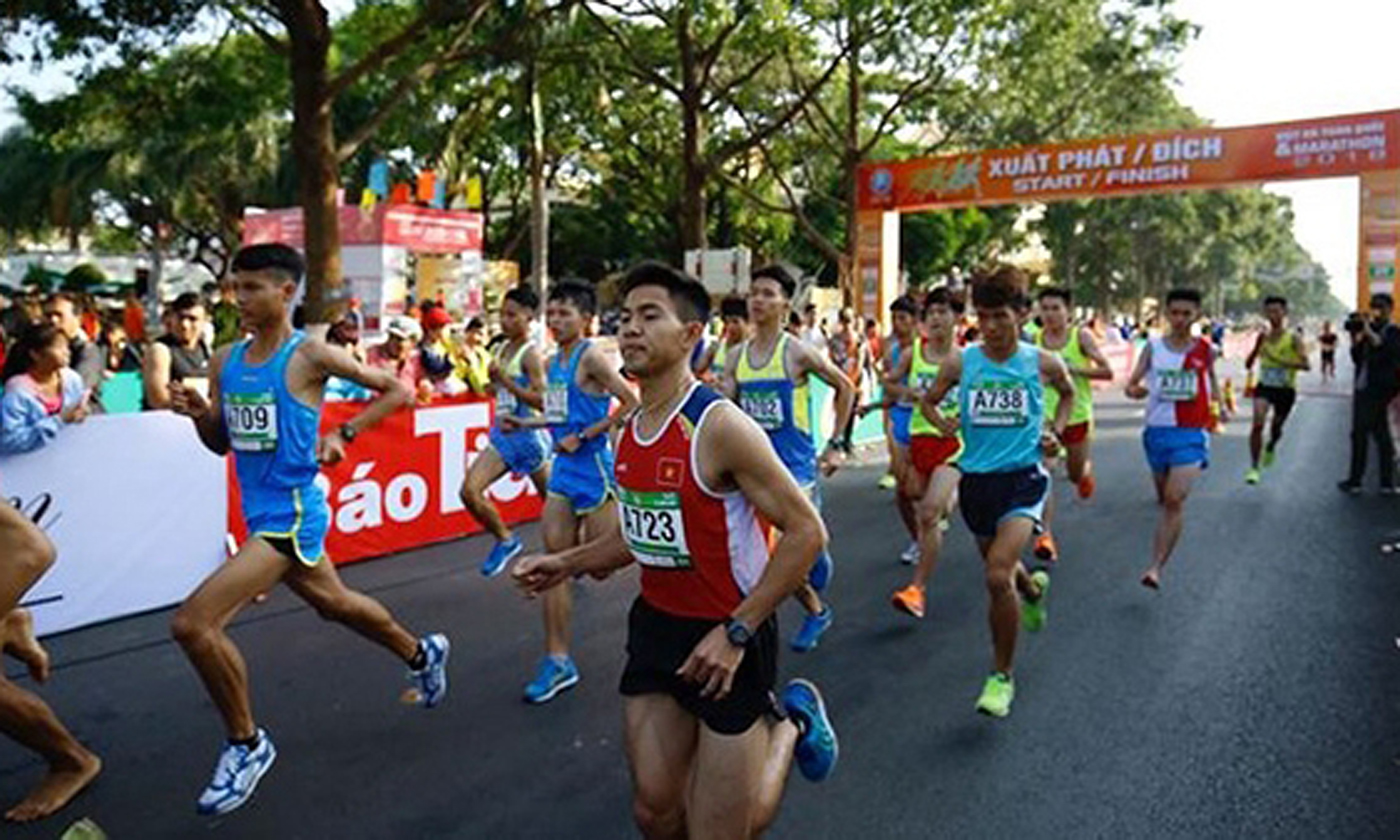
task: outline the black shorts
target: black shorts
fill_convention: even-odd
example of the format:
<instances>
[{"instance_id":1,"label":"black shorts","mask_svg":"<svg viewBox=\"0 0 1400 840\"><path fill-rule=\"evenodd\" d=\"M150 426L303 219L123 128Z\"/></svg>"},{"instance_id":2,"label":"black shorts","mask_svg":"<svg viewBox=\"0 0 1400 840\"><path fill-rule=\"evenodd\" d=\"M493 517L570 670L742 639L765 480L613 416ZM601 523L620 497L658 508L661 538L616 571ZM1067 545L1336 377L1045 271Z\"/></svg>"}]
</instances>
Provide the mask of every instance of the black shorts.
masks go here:
<instances>
[{"instance_id":1,"label":"black shorts","mask_svg":"<svg viewBox=\"0 0 1400 840\"><path fill-rule=\"evenodd\" d=\"M735 735L747 732L760 717L770 714L780 717L774 690L777 674L778 632L776 618L772 617L756 630L733 681L731 691L722 701L700 697L701 685L685 681L676 674L694 648L719 623L713 620L682 618L657 610L638 597L629 612L627 649L628 659L621 678L619 690L625 696L664 694L673 697L683 709L698 719L709 729L719 734Z\"/></svg>"},{"instance_id":2,"label":"black shorts","mask_svg":"<svg viewBox=\"0 0 1400 840\"><path fill-rule=\"evenodd\" d=\"M1272 406L1278 415L1285 416L1290 413L1296 401L1297 393L1294 388L1258 385L1255 391L1255 398L1264 400Z\"/></svg>"},{"instance_id":3,"label":"black shorts","mask_svg":"<svg viewBox=\"0 0 1400 840\"><path fill-rule=\"evenodd\" d=\"M1335 362L1335 350L1324 350L1321 351L1321 361L1325 364Z\"/></svg>"},{"instance_id":4,"label":"black shorts","mask_svg":"<svg viewBox=\"0 0 1400 840\"><path fill-rule=\"evenodd\" d=\"M1038 533L1043 525L1044 506L1048 497L1050 482L1049 475L1042 466L1036 465L1022 469L998 473L963 473L959 486L959 506L969 530L977 537L986 538L994 537L1000 524L1011 518L1031 519Z\"/></svg>"}]
</instances>

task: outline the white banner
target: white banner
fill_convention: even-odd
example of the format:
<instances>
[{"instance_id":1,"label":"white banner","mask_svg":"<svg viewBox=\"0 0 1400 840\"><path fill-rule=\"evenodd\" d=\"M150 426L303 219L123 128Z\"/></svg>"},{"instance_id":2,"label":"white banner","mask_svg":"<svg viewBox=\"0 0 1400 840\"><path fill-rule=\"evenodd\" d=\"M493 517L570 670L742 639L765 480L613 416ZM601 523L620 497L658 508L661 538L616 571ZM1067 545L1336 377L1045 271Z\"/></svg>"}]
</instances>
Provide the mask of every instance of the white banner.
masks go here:
<instances>
[{"instance_id":1,"label":"white banner","mask_svg":"<svg viewBox=\"0 0 1400 840\"><path fill-rule=\"evenodd\" d=\"M227 493L224 461L203 448L188 420L163 411L140 414L96 416L79 425L67 427L45 447L30 454L0 457L0 489L2 495L44 529L59 551L56 564L21 601L32 610L41 636L178 603L225 558Z\"/></svg>"}]
</instances>

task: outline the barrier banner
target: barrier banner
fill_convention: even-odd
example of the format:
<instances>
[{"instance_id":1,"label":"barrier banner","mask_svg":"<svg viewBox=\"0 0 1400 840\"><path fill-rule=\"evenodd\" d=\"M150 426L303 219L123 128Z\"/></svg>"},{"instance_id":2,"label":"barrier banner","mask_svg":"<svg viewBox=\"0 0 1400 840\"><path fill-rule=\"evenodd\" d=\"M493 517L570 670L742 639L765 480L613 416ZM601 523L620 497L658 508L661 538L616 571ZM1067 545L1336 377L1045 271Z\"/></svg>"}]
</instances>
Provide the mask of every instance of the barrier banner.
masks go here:
<instances>
[{"instance_id":1,"label":"barrier banner","mask_svg":"<svg viewBox=\"0 0 1400 840\"><path fill-rule=\"evenodd\" d=\"M225 557L226 485L223 460L204 449L188 420L164 411L141 414L97 415L65 428L43 448L28 454L0 457L0 486L6 499L45 531L57 548L57 562L21 602L32 611L41 636L179 603Z\"/></svg>"},{"instance_id":2,"label":"barrier banner","mask_svg":"<svg viewBox=\"0 0 1400 840\"><path fill-rule=\"evenodd\" d=\"M323 470L320 477L330 508L331 527L326 549L336 565L377 557L482 532L482 526L467 513L458 493L470 463L486 446L494 408L492 400L478 397L439 398L430 405L401 410L359 436L347 449L346 461ZM505 521L512 524L538 518L543 503L528 477L506 475L489 490ZM364 409L363 403L326 403L322 416L322 433L340 426ZM238 500L237 481L229 458L229 531L240 544L247 537Z\"/></svg>"}]
</instances>

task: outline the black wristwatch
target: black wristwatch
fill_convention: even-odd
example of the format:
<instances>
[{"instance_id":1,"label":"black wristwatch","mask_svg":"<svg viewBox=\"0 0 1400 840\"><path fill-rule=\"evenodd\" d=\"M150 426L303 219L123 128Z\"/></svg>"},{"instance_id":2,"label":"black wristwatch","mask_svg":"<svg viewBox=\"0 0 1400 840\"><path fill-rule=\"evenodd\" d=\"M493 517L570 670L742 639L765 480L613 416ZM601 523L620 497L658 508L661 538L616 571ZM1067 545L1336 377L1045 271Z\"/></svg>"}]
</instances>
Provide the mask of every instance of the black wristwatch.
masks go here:
<instances>
[{"instance_id":1,"label":"black wristwatch","mask_svg":"<svg viewBox=\"0 0 1400 840\"><path fill-rule=\"evenodd\" d=\"M348 423L343 423L338 427L337 432L346 443L351 443L355 440L357 433L355 429Z\"/></svg>"},{"instance_id":2,"label":"black wristwatch","mask_svg":"<svg viewBox=\"0 0 1400 840\"><path fill-rule=\"evenodd\" d=\"M737 647L743 648L747 646L753 635L749 628L741 621L733 616L726 620L724 625L727 637L730 643Z\"/></svg>"}]
</instances>

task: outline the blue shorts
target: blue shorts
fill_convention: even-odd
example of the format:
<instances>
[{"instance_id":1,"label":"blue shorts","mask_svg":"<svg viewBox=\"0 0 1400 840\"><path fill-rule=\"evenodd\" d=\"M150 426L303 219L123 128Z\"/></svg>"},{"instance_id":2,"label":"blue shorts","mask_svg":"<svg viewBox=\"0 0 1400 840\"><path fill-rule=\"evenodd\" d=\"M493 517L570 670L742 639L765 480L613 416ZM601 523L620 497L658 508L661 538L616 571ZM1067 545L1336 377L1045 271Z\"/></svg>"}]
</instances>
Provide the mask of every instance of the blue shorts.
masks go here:
<instances>
[{"instance_id":1,"label":"blue shorts","mask_svg":"<svg viewBox=\"0 0 1400 840\"><path fill-rule=\"evenodd\" d=\"M959 505L968 528L978 538L993 538L1001 524L1013 518L1025 518L1031 520L1038 534L1042 529L1044 508L1049 495L1050 476L1041 464L1006 472L990 473L963 473L959 486Z\"/></svg>"},{"instance_id":2,"label":"blue shorts","mask_svg":"<svg viewBox=\"0 0 1400 840\"><path fill-rule=\"evenodd\" d=\"M1209 467L1209 436L1207 430L1200 428L1146 427L1143 434L1143 442L1146 456L1152 471L1157 474L1167 473L1172 467L1199 465L1203 470Z\"/></svg>"},{"instance_id":3,"label":"blue shorts","mask_svg":"<svg viewBox=\"0 0 1400 840\"><path fill-rule=\"evenodd\" d=\"M613 492L614 469L612 451L605 446L591 450L571 454L557 453L554 457L547 490L549 495L563 499L571 505L575 514L580 515L591 513L604 505Z\"/></svg>"},{"instance_id":4,"label":"blue shorts","mask_svg":"<svg viewBox=\"0 0 1400 840\"><path fill-rule=\"evenodd\" d=\"M288 545L296 556L290 558L308 566L314 566L325 557L325 542L330 524L330 514L325 495L318 485L312 484L301 488L240 488L243 513L250 537L262 538L286 555Z\"/></svg>"},{"instance_id":5,"label":"blue shorts","mask_svg":"<svg viewBox=\"0 0 1400 840\"><path fill-rule=\"evenodd\" d=\"M548 436L543 430L527 429L506 433L493 426L490 430L488 436L491 446L500 456L507 469L513 474L519 476L531 475L543 467L548 460L550 449Z\"/></svg>"},{"instance_id":6,"label":"blue shorts","mask_svg":"<svg viewBox=\"0 0 1400 840\"><path fill-rule=\"evenodd\" d=\"M910 406L895 405L890 410L892 436L895 443L900 446L907 448L911 443L911 422L914 408Z\"/></svg>"}]
</instances>

